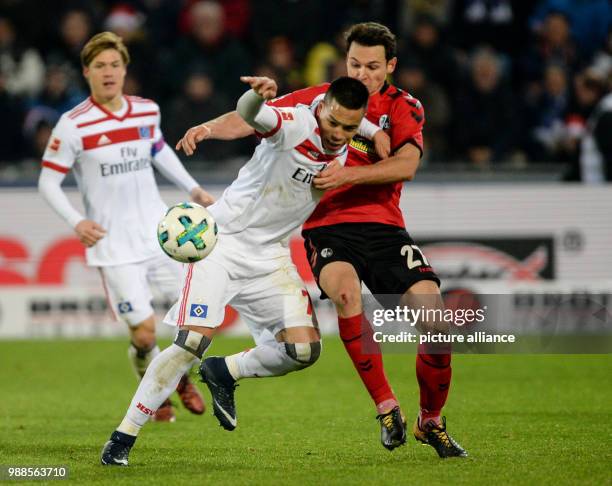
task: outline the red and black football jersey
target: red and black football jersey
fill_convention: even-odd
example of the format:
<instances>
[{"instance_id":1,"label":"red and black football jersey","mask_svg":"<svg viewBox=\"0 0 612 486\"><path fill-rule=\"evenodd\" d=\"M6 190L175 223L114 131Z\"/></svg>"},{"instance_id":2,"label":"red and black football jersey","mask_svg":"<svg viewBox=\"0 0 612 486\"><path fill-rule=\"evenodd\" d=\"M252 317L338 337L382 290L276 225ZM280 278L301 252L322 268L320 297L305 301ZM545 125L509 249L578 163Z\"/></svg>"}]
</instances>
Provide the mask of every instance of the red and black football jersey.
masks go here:
<instances>
[{"instance_id":1,"label":"red and black football jersey","mask_svg":"<svg viewBox=\"0 0 612 486\"><path fill-rule=\"evenodd\" d=\"M345 186L327 191L310 217L303 225L303 229L307 229L341 223L381 223L401 227L405 225L399 205L402 182L385 184L359 185ZM369 121L383 128L391 139L391 155L407 143L415 145L422 153L423 149L422 129L424 122L424 111L420 102L409 94L389 84L385 83L379 92L370 96L366 116ZM373 142L356 135L350 143L346 166L362 166L376 163L381 160L376 154ZM329 83L296 91L269 102L274 106L288 107L300 104L310 105L327 92Z\"/></svg>"}]
</instances>

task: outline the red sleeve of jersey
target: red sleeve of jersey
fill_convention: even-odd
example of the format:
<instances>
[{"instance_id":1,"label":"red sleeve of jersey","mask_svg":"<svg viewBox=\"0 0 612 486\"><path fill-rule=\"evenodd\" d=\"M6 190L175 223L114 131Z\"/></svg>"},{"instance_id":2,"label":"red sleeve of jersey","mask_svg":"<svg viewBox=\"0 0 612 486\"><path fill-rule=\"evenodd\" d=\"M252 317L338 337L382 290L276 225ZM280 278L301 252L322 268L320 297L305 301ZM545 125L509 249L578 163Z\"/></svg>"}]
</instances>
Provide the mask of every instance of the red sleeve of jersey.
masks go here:
<instances>
[{"instance_id":1,"label":"red sleeve of jersey","mask_svg":"<svg viewBox=\"0 0 612 486\"><path fill-rule=\"evenodd\" d=\"M417 147L422 155L423 151L423 141L422 130L425 119L424 110L422 104L415 98L406 93L403 93L394 100L390 113L391 125L389 133L391 141L391 149L392 153L396 151L407 143L411 143Z\"/></svg>"},{"instance_id":2,"label":"red sleeve of jersey","mask_svg":"<svg viewBox=\"0 0 612 486\"><path fill-rule=\"evenodd\" d=\"M326 92L329 86L328 82L323 84L306 88L292 92L267 102L270 105L276 107L294 107L299 104L310 105L314 99L320 94Z\"/></svg>"}]
</instances>

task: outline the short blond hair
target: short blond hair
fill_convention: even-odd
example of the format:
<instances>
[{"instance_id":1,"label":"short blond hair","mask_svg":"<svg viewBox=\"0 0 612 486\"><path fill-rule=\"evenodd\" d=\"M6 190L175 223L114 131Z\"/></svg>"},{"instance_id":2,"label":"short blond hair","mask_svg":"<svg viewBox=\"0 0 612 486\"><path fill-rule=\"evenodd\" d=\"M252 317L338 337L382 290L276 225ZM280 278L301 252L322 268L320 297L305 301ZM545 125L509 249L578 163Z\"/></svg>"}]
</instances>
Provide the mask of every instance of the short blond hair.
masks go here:
<instances>
[{"instance_id":1,"label":"short blond hair","mask_svg":"<svg viewBox=\"0 0 612 486\"><path fill-rule=\"evenodd\" d=\"M82 64L84 67L88 67L95 57L103 51L109 49L113 49L119 52L126 67L130 61L130 57L127 49L121 37L112 32L107 31L97 34L90 39L83 48L80 55Z\"/></svg>"}]
</instances>

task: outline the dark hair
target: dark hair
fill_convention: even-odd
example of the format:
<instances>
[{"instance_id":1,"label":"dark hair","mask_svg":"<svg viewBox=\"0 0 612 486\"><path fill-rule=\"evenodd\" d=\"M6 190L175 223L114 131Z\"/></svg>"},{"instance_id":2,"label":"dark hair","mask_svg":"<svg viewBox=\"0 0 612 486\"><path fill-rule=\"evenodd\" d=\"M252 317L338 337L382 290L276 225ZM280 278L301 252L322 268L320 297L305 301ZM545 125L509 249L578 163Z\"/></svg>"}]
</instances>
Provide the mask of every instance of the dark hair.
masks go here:
<instances>
[{"instance_id":1,"label":"dark hair","mask_svg":"<svg viewBox=\"0 0 612 486\"><path fill-rule=\"evenodd\" d=\"M395 35L384 25L374 22L366 22L353 25L345 34L347 53L353 42L365 46L376 46L380 45L384 47L385 51L385 56L387 61L395 57L397 48Z\"/></svg>"},{"instance_id":2,"label":"dark hair","mask_svg":"<svg viewBox=\"0 0 612 486\"><path fill-rule=\"evenodd\" d=\"M337 101L342 107L353 110L366 108L369 96L368 90L361 81L346 76L335 79L330 85L323 100L328 103L333 99Z\"/></svg>"}]
</instances>

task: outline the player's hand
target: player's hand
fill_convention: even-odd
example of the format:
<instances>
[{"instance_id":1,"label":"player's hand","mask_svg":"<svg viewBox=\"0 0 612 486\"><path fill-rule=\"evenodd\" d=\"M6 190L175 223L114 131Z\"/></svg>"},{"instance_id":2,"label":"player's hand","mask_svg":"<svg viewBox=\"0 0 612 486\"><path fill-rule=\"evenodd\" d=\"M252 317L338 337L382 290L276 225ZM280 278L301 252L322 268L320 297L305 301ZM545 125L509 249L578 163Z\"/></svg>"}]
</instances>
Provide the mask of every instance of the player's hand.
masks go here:
<instances>
[{"instance_id":1,"label":"player's hand","mask_svg":"<svg viewBox=\"0 0 612 486\"><path fill-rule=\"evenodd\" d=\"M214 203L215 201L214 197L206 191L200 187L195 187L190 194L193 201L194 202L203 206L206 207Z\"/></svg>"},{"instance_id":2,"label":"player's hand","mask_svg":"<svg viewBox=\"0 0 612 486\"><path fill-rule=\"evenodd\" d=\"M92 220L84 219L77 224L74 229L80 240L87 248L94 246L106 233L106 231L98 224Z\"/></svg>"},{"instance_id":3,"label":"player's hand","mask_svg":"<svg viewBox=\"0 0 612 486\"><path fill-rule=\"evenodd\" d=\"M267 77L241 76L240 79L243 82L250 85L255 92L266 100L272 99L276 97L278 87L275 81Z\"/></svg>"},{"instance_id":4,"label":"player's hand","mask_svg":"<svg viewBox=\"0 0 612 486\"><path fill-rule=\"evenodd\" d=\"M350 183L351 168L342 166L337 160L334 160L322 171L313 179L313 184L316 189L323 190L335 189L336 188Z\"/></svg>"},{"instance_id":5,"label":"player's hand","mask_svg":"<svg viewBox=\"0 0 612 486\"><path fill-rule=\"evenodd\" d=\"M202 124L189 128L183 137L179 140L175 147L176 150L183 150L186 155L190 156L196 151L196 144L210 137L212 132L210 128L204 124Z\"/></svg>"},{"instance_id":6,"label":"player's hand","mask_svg":"<svg viewBox=\"0 0 612 486\"><path fill-rule=\"evenodd\" d=\"M391 148L391 143L389 135L382 129L377 131L374 135L372 140L374 144L377 155L382 159L386 159L390 156Z\"/></svg>"}]
</instances>

